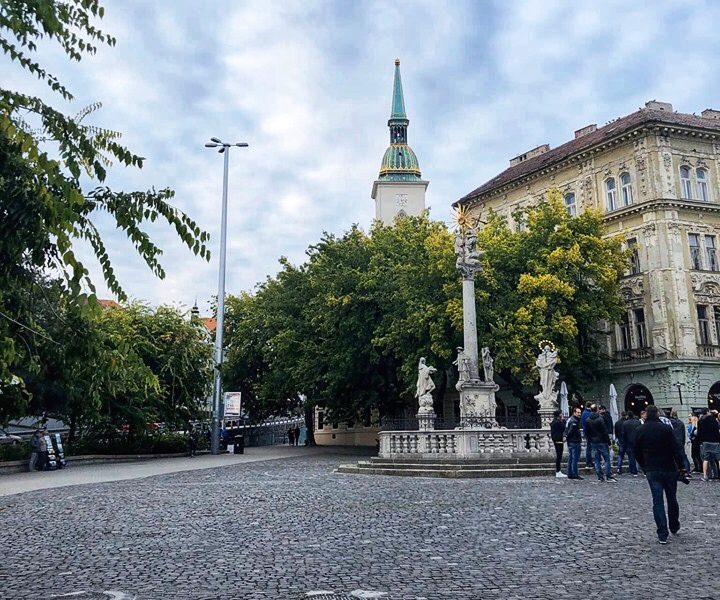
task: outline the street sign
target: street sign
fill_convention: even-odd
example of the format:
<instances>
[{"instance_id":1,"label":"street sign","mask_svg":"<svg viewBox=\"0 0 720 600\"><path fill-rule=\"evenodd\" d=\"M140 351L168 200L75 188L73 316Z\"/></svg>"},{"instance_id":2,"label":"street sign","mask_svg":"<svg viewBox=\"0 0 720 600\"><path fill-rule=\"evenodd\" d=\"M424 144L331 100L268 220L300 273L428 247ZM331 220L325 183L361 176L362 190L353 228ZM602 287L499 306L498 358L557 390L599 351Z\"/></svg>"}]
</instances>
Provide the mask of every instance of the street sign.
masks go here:
<instances>
[{"instance_id":1,"label":"street sign","mask_svg":"<svg viewBox=\"0 0 720 600\"><path fill-rule=\"evenodd\" d=\"M226 392L224 395L224 417L239 417L241 413L241 392Z\"/></svg>"}]
</instances>

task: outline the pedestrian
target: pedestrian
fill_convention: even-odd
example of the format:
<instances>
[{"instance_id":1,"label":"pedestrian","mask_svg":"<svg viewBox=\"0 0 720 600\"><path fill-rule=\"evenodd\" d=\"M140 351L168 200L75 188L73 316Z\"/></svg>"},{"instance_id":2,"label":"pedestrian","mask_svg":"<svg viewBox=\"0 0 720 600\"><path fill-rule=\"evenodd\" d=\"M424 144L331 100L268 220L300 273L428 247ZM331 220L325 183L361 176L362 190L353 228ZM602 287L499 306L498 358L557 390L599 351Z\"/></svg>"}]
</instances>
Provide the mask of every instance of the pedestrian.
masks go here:
<instances>
[{"instance_id":1,"label":"pedestrian","mask_svg":"<svg viewBox=\"0 0 720 600\"><path fill-rule=\"evenodd\" d=\"M609 435L612 436L614 432L614 425L612 419L612 417L605 406L599 406L599 411L600 415L603 419L606 429Z\"/></svg>"},{"instance_id":2,"label":"pedestrian","mask_svg":"<svg viewBox=\"0 0 720 600\"><path fill-rule=\"evenodd\" d=\"M614 435L617 442L618 448L617 463L616 467L618 476L622 473L622 467L626 451L626 447L623 434L623 426L627 418L627 412L622 412L620 417L614 425Z\"/></svg>"},{"instance_id":3,"label":"pedestrian","mask_svg":"<svg viewBox=\"0 0 720 600\"><path fill-rule=\"evenodd\" d=\"M617 482L617 480L613 477L609 453L610 437L605 425L604 420L599 413L597 408L594 404L591 408L591 414L586 423L585 429L586 439L591 447L596 475L599 481ZM601 458L605 464L605 471L603 476Z\"/></svg>"},{"instance_id":4,"label":"pedestrian","mask_svg":"<svg viewBox=\"0 0 720 600\"><path fill-rule=\"evenodd\" d=\"M684 464L680 447L677 443L673 430L660 421L658 408L652 405L647 408L645 423L639 429L635 443L635 453L640 464L646 474L652 497L654 518L656 523L659 544L666 544L670 533L676 536L680 528L677 494L678 473L684 475ZM665 508L665 499L667 503L667 514Z\"/></svg>"},{"instance_id":5,"label":"pedestrian","mask_svg":"<svg viewBox=\"0 0 720 600\"><path fill-rule=\"evenodd\" d=\"M553 419L550 425L551 434L551 438L554 444L556 454L555 469L555 474L556 478L563 478L567 477L561 472L561 466L564 449L564 436L566 425L566 423L560 410L555 410L553 414Z\"/></svg>"},{"instance_id":6,"label":"pedestrian","mask_svg":"<svg viewBox=\"0 0 720 600\"><path fill-rule=\"evenodd\" d=\"M189 436L188 440L189 454L190 457L195 457L196 455L198 444L198 435L193 424L190 424L189 429Z\"/></svg>"},{"instance_id":7,"label":"pedestrian","mask_svg":"<svg viewBox=\"0 0 720 600\"><path fill-rule=\"evenodd\" d=\"M677 442L680 446L684 459L683 467L686 473L690 473L690 466L686 451L685 452L686 436L686 430L684 424L678 417L677 411L672 410L669 418Z\"/></svg>"},{"instance_id":8,"label":"pedestrian","mask_svg":"<svg viewBox=\"0 0 720 600\"><path fill-rule=\"evenodd\" d=\"M40 433L38 440L38 452L37 469L41 471L45 471L49 463L48 450L46 434L46 431L42 430Z\"/></svg>"},{"instance_id":9,"label":"pedestrian","mask_svg":"<svg viewBox=\"0 0 720 600\"><path fill-rule=\"evenodd\" d=\"M298 446L301 433L301 429L297 423L294 428L294 442L295 446Z\"/></svg>"},{"instance_id":10,"label":"pedestrian","mask_svg":"<svg viewBox=\"0 0 720 600\"><path fill-rule=\"evenodd\" d=\"M30 443L31 449L31 453L28 466L28 470L31 472L38 468L38 463L40 459L39 454L41 431L39 428L34 433L31 439Z\"/></svg>"},{"instance_id":11,"label":"pedestrian","mask_svg":"<svg viewBox=\"0 0 720 600\"><path fill-rule=\"evenodd\" d=\"M693 462L693 473L703 474L703 468L700 444L697 434L698 417L694 414L690 414L688 428L688 436L691 446L691 455Z\"/></svg>"},{"instance_id":12,"label":"pedestrian","mask_svg":"<svg viewBox=\"0 0 720 600\"><path fill-rule=\"evenodd\" d=\"M628 460L628 465L630 472L634 477L638 477L638 473L635 452L635 444L637 437L637 433L642 424L635 414L631 411L628 411L626 420L623 426L623 437L625 450Z\"/></svg>"},{"instance_id":13,"label":"pedestrian","mask_svg":"<svg viewBox=\"0 0 720 600\"><path fill-rule=\"evenodd\" d=\"M578 465L580 457L582 440L581 431L581 407L574 407L573 413L567 421L564 436L568 446L568 457L567 478L575 480L580 480L585 479L578 474Z\"/></svg>"},{"instance_id":14,"label":"pedestrian","mask_svg":"<svg viewBox=\"0 0 720 600\"><path fill-rule=\"evenodd\" d=\"M703 473L702 480L707 482L712 478L719 478L717 461L720 460L720 424L718 421L718 411L713 410L708 413L698 420L697 434L701 447L701 454L703 461Z\"/></svg>"},{"instance_id":15,"label":"pedestrian","mask_svg":"<svg viewBox=\"0 0 720 600\"><path fill-rule=\"evenodd\" d=\"M289 447L294 445L294 430L291 426L287 431L288 443Z\"/></svg>"},{"instance_id":16,"label":"pedestrian","mask_svg":"<svg viewBox=\"0 0 720 600\"><path fill-rule=\"evenodd\" d=\"M592 413L591 409L594 405L589 401L587 401L581 415L581 427L584 435L585 434L586 448L585 458L586 462L586 468L591 468L593 462L590 444L585 433L585 429L587 421Z\"/></svg>"}]
</instances>

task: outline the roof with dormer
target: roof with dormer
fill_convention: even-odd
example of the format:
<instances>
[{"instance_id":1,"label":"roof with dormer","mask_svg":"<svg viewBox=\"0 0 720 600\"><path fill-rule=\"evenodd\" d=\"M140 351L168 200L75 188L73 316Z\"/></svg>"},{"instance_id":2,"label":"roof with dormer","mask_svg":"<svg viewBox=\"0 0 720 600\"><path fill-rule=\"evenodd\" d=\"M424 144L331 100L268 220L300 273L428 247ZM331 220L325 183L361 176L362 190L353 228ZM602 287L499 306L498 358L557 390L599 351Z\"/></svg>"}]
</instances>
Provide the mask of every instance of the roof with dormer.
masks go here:
<instances>
[{"instance_id":1,"label":"roof with dormer","mask_svg":"<svg viewBox=\"0 0 720 600\"><path fill-rule=\"evenodd\" d=\"M635 112L610 122L604 126L555 148L514 165L510 167L454 203L455 205L471 202L504 186L509 185L572 157L609 142L636 129L652 124L671 126L682 128L698 128L720 132L720 119L648 108L642 108Z\"/></svg>"}]
</instances>

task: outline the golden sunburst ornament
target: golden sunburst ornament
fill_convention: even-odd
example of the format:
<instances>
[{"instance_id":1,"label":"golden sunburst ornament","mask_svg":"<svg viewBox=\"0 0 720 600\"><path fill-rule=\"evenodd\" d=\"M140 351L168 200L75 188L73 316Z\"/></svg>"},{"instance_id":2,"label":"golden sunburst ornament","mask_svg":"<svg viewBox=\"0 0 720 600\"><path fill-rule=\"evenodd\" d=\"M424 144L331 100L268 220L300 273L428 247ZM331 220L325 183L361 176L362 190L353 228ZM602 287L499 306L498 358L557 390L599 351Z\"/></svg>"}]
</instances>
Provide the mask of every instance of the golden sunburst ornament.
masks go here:
<instances>
[{"instance_id":1,"label":"golden sunburst ornament","mask_svg":"<svg viewBox=\"0 0 720 600\"><path fill-rule=\"evenodd\" d=\"M479 217L473 217L467 205L461 205L454 209L453 221L456 228L463 232L469 229L476 229L479 222Z\"/></svg>"},{"instance_id":2,"label":"golden sunburst ornament","mask_svg":"<svg viewBox=\"0 0 720 600\"><path fill-rule=\"evenodd\" d=\"M556 351L556 347L552 341L548 340L541 340L538 345L538 348L542 351L544 351L545 346L549 346L554 353Z\"/></svg>"}]
</instances>

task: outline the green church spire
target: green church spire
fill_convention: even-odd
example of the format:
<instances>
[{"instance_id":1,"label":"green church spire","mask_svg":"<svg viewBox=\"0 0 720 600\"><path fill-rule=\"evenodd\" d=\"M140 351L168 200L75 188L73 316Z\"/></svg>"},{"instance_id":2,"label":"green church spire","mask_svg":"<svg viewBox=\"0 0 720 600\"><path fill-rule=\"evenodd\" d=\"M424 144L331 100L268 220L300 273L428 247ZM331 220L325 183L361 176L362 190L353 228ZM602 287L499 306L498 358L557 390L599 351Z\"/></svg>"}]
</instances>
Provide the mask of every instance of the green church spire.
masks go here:
<instances>
[{"instance_id":1,"label":"green church spire","mask_svg":"<svg viewBox=\"0 0 720 600\"><path fill-rule=\"evenodd\" d=\"M402 85L400 70L400 62L399 58L395 60L395 70L392 101L391 120L407 120L405 109Z\"/></svg>"},{"instance_id":2,"label":"green church spire","mask_svg":"<svg viewBox=\"0 0 720 600\"><path fill-rule=\"evenodd\" d=\"M409 123L405 110L404 100L400 70L400 59L395 59L395 68L391 113L388 125L390 132L390 146L386 151L381 164L379 180L398 181L419 181L421 175L417 158L412 150L407 144L407 130Z\"/></svg>"}]
</instances>

